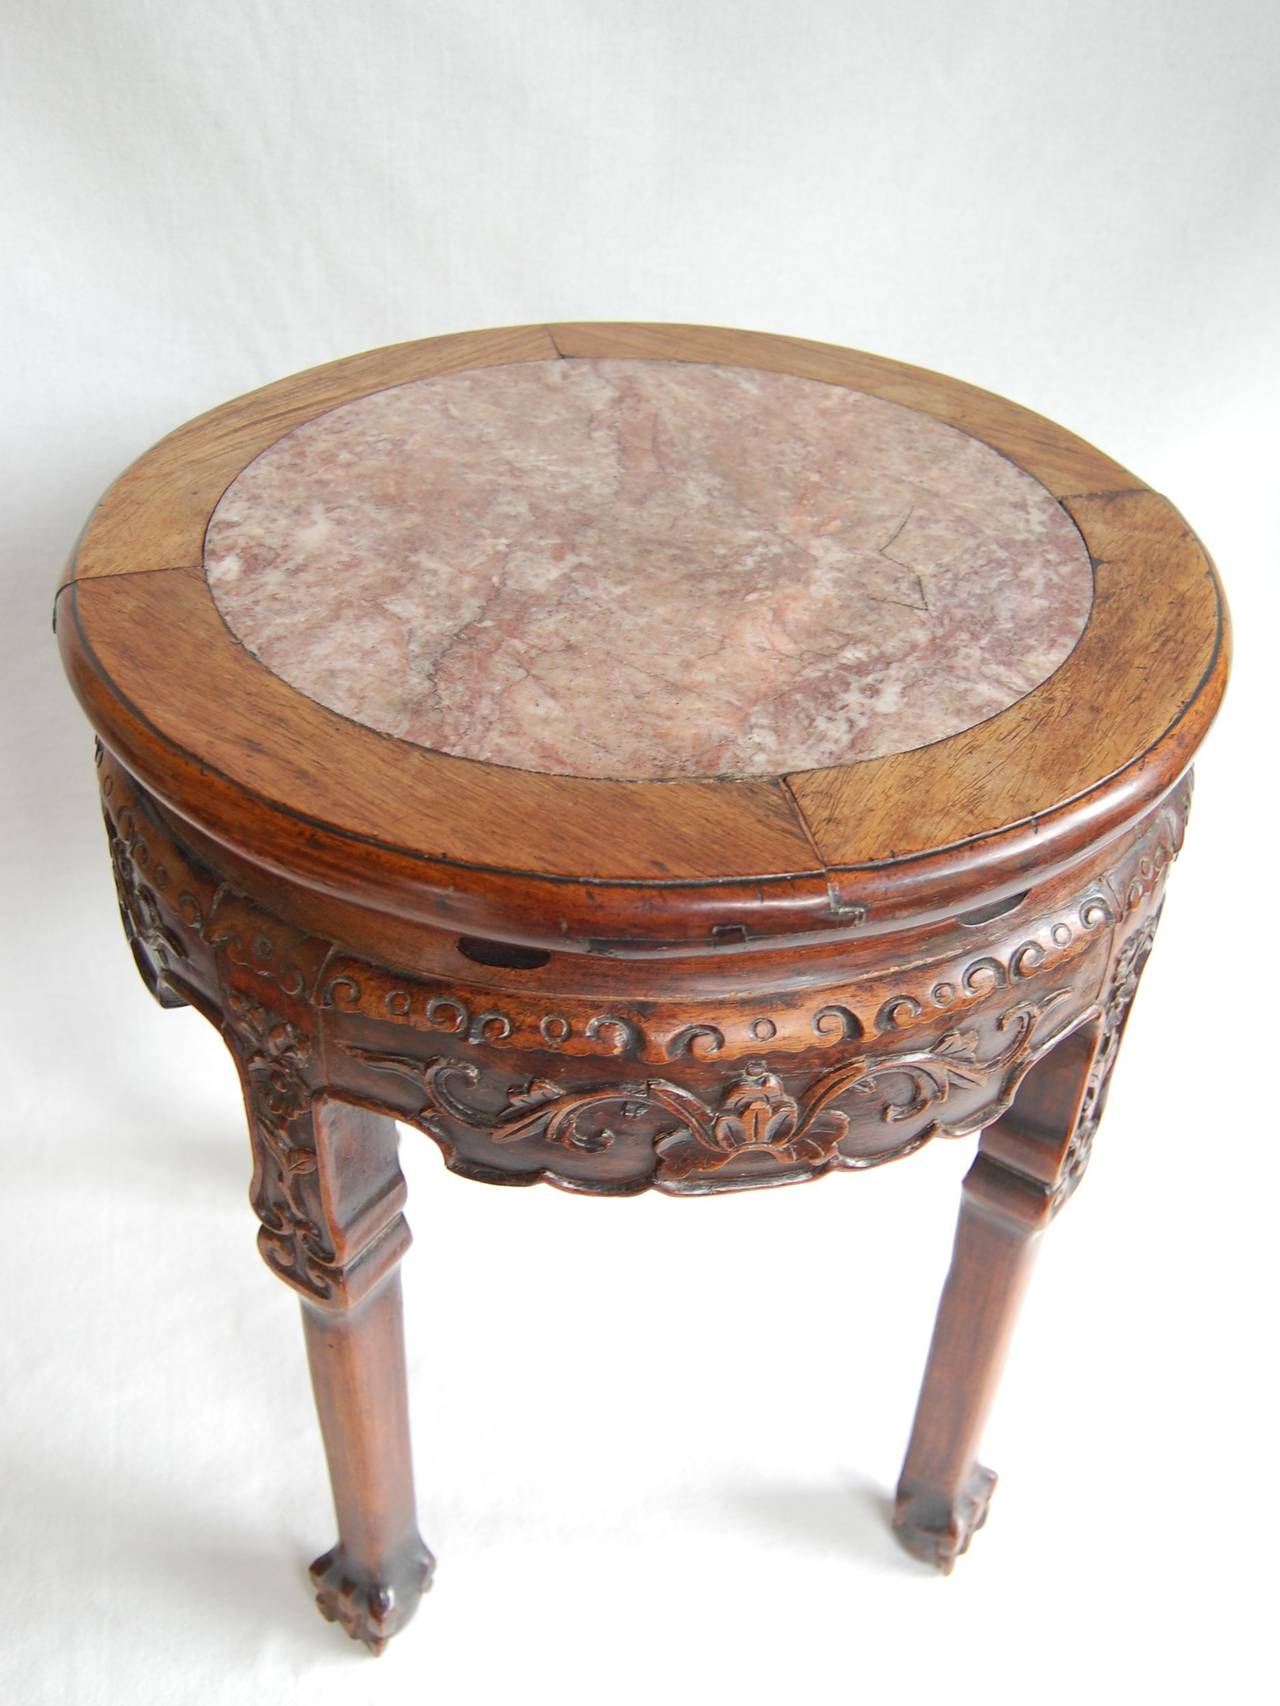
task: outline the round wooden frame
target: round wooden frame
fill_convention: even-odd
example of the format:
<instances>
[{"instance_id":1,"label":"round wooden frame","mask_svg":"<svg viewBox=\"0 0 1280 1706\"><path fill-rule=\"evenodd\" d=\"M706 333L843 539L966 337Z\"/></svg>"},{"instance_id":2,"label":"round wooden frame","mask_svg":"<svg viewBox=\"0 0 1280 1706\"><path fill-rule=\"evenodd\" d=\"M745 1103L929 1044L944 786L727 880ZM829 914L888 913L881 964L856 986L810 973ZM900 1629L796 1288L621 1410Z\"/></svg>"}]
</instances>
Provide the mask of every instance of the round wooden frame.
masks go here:
<instances>
[{"instance_id":1,"label":"round wooden frame","mask_svg":"<svg viewBox=\"0 0 1280 1706\"><path fill-rule=\"evenodd\" d=\"M71 681L108 745L161 801L228 850L308 888L402 915L513 940L625 955L716 950L885 930L1007 895L1137 821L1182 775L1220 700L1227 672L1226 610L1213 566L1175 508L1106 456L1038 416L959 381L835 347L764 334L662 325L555 324L437 338L353 357L268 386L189 423L145 454L110 489L87 524L58 597L58 630ZM431 752L354 724L298 693L260 664L225 628L202 574L203 533L223 491L250 460L292 428L337 405L393 384L468 368L573 356L629 356L748 365L854 387L929 413L990 444L1049 488L1080 529L1095 566L1094 609L1078 644L1052 677L996 717L931 745L855 764L767 778L633 782L535 774Z\"/></svg>"}]
</instances>

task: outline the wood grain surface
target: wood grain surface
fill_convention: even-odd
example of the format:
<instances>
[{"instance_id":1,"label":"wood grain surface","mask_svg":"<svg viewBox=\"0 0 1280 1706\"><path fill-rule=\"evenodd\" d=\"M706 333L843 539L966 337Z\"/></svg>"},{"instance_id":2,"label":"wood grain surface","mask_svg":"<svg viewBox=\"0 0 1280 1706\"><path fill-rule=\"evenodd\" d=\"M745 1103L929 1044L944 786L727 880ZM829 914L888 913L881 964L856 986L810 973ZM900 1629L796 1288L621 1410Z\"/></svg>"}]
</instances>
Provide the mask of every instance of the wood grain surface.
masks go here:
<instances>
[{"instance_id":1,"label":"wood grain surface","mask_svg":"<svg viewBox=\"0 0 1280 1706\"><path fill-rule=\"evenodd\" d=\"M529 327L452 335L375 350L312 369L263 387L198 417L168 435L123 473L91 515L68 568L78 579L200 564L205 527L216 503L235 475L265 448L298 425L342 403L392 385L469 368L553 358L558 354L545 328Z\"/></svg>"},{"instance_id":2,"label":"wood grain surface","mask_svg":"<svg viewBox=\"0 0 1280 1706\"><path fill-rule=\"evenodd\" d=\"M679 326L551 326L443 338L359 357L265 388L180 429L125 473L96 510L55 601L65 667L95 729L102 801L125 934L145 983L164 1006L190 1004L220 1027L244 1083L261 1254L298 1294L338 1520L339 1542L311 1566L319 1609L376 1653L410 1619L433 1572L414 1509L398 1264L409 1240L394 1121L420 1127L456 1174L516 1186L544 1180L572 1192L709 1194L880 1167L937 1138L981 1133L897 1498L895 1525L908 1550L948 1570L984 1520L995 1479L975 1455L1036 1242L1082 1176L1185 820L1192 759L1224 690L1229 636L1213 566L1174 508L1091 447L1010 403L921 370L797 340ZM1079 528L1094 562L1094 606L1079 643L1055 673L1014 705L960 735L881 760L766 778L641 783L545 775L462 760L376 733L308 700L256 660L222 623L200 565L208 515L244 463L297 424L351 397L432 373L575 354L740 362L855 386L929 412L993 445L1047 485Z\"/></svg>"},{"instance_id":3,"label":"wood grain surface","mask_svg":"<svg viewBox=\"0 0 1280 1706\"><path fill-rule=\"evenodd\" d=\"M58 629L69 674L100 736L163 803L218 842L280 875L374 906L514 938L622 952L737 945L888 927L1017 888L1126 827L1176 785L1203 737L1226 682L1228 636L1222 594L1210 561L1174 507L1108 458L1039 416L958 381L857 352L764 334L668 325L554 325L445 337L362 355L268 386L180 428L126 471L96 509L58 594ZM931 413L999 449L1059 496L1095 560L1094 608L1077 648L1045 683L987 722L929 746L863 763L767 778L640 783L537 774L433 753L349 722L296 692L254 659L223 625L199 568L204 530L222 492L249 459L304 420L369 391L435 373L563 356L622 356L745 364L855 387Z\"/></svg>"},{"instance_id":4,"label":"wood grain surface","mask_svg":"<svg viewBox=\"0 0 1280 1706\"><path fill-rule=\"evenodd\" d=\"M940 374L866 353L797 338L729 329L665 324L558 323L546 328L564 357L604 356L705 361L778 371L857 389L926 412L993 446L1031 474L1058 497L1083 492L1140 489L1145 484L1112 459L1050 421L995 394Z\"/></svg>"}]
</instances>

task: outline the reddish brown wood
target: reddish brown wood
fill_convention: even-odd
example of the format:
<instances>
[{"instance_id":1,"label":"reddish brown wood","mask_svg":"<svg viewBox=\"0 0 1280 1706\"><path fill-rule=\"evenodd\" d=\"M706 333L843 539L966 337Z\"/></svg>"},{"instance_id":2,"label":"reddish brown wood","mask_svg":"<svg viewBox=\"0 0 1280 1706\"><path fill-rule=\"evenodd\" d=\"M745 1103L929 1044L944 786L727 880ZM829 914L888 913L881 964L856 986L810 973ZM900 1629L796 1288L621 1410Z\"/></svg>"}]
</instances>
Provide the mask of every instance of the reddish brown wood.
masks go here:
<instances>
[{"instance_id":1,"label":"reddish brown wood","mask_svg":"<svg viewBox=\"0 0 1280 1706\"><path fill-rule=\"evenodd\" d=\"M780 371L849 386L922 410L996 447L1060 498L1084 492L1144 489L1145 483L1099 450L1050 421L1002 397L946 375L864 352L806 339L729 328L660 323L579 322L553 324L545 328L561 356L616 356L720 362Z\"/></svg>"},{"instance_id":2,"label":"reddish brown wood","mask_svg":"<svg viewBox=\"0 0 1280 1706\"><path fill-rule=\"evenodd\" d=\"M333 1312L303 1301L302 1310L310 1368L332 1484L340 1538L338 1545L312 1563L311 1574L321 1612L376 1654L411 1619L421 1594L429 1587L434 1562L417 1529L409 1431L399 1274L394 1271L354 1308Z\"/></svg>"},{"instance_id":3,"label":"reddish brown wood","mask_svg":"<svg viewBox=\"0 0 1280 1706\"><path fill-rule=\"evenodd\" d=\"M996 1390L1039 1237L1081 1179L1087 1163L1132 999L1151 947L1158 914L1153 909L1121 939L1113 960L1102 1010L1063 1039L1027 1074L1010 1108L981 1134L977 1159L965 1179L952 1263L942 1296L895 1508L895 1525L906 1548L948 1572L985 1519L996 1477L976 1460L981 1433Z\"/></svg>"},{"instance_id":4,"label":"reddish brown wood","mask_svg":"<svg viewBox=\"0 0 1280 1706\"><path fill-rule=\"evenodd\" d=\"M619 956L876 933L977 906L1070 864L1150 811L1184 773L1222 697L1229 639L1220 585L1204 550L1168 502L1063 429L973 387L891 362L800 340L690 327L555 326L425 341L280 382L183 427L124 474L95 511L59 597L58 632L70 677L100 735L149 791L225 849L287 882L403 917L486 936ZM977 728L905 753L842 767L767 778L642 783L535 774L428 752L353 724L294 692L236 644L219 618L200 571L199 539L226 481L265 444L336 402L426 371L545 358L549 351L737 362L803 374L921 407L989 442L1050 485L1074 518L1098 566L1095 611L1076 650L1041 687Z\"/></svg>"},{"instance_id":5,"label":"reddish brown wood","mask_svg":"<svg viewBox=\"0 0 1280 1706\"><path fill-rule=\"evenodd\" d=\"M199 563L209 513L235 474L261 451L293 427L343 402L391 385L437 374L546 358L558 353L546 327L533 326L448 335L369 351L296 374L242 396L188 422L164 438L122 474L88 520L68 566L68 575L83 578L137 573Z\"/></svg>"},{"instance_id":6,"label":"reddish brown wood","mask_svg":"<svg viewBox=\"0 0 1280 1706\"><path fill-rule=\"evenodd\" d=\"M414 1517L397 1265L409 1241L393 1120L419 1127L456 1174L515 1185L545 1180L570 1191L708 1193L863 1170L909 1154L934 1138L980 1135L899 1494L898 1529L910 1549L948 1568L983 1518L993 1479L975 1457L1035 1242L1083 1171L1188 804L1189 766L1220 700L1227 668L1227 625L1214 570L1172 506L1071 434L973 388L878 359L792 340L693 328L553 326L403 346L280 383L183 428L123 476L93 518L57 599L59 641L73 682L98 733L101 788L123 921L139 970L160 1002L194 1005L222 1030L244 1081L263 1258L299 1294L338 1518L339 1544L314 1566L320 1607L375 1650L410 1616L432 1567ZM274 437L345 398L419 374L560 354L659 355L780 367L924 408L997 446L1059 495L1096 556L1096 606L1075 653L1039 688L989 722L923 749L840 768L749 781L615 782L505 770L422 751L349 723L294 693L228 638L198 567L203 524L229 478Z\"/></svg>"},{"instance_id":7,"label":"reddish brown wood","mask_svg":"<svg viewBox=\"0 0 1280 1706\"><path fill-rule=\"evenodd\" d=\"M276 1103L301 1104L309 1086L422 1126L457 1173L518 1183L544 1178L573 1190L703 1192L868 1167L912 1151L937 1134L971 1134L998 1117L1030 1066L1099 1007L1114 949L1152 905L1181 842L1187 790L1180 789L1129 833L1095 850L1091 862L1043 883L977 924L974 913L885 937L705 958L596 962L574 953L534 954L537 965L487 966L462 953L467 939L342 909L321 936L322 912L293 920L243 893L243 871L217 871L110 757L103 755L102 782L126 926L152 988L190 1000L224 1024L241 1058L257 1059ZM297 1216L322 1224L319 1171L290 1172L270 1123L258 1118L255 1199L265 1223L264 1253L279 1273L323 1297L334 1266L321 1239L285 1241L270 1217L276 1180L286 1179ZM387 1195L385 1238L401 1237L397 1195ZM281 1069L293 1063L293 1088L281 1087ZM393 938L398 966L384 958Z\"/></svg>"},{"instance_id":8,"label":"reddish brown wood","mask_svg":"<svg viewBox=\"0 0 1280 1706\"><path fill-rule=\"evenodd\" d=\"M315 1039L287 994L256 987L232 969L221 987L225 1033L241 1073L255 1160L251 1197L260 1220L259 1246L268 1266L301 1293L307 1350L338 1520L339 1544L311 1566L319 1609L376 1653L411 1618L434 1563L418 1532L412 1472L398 1263L409 1242L395 1124L385 1116L328 1099L321 1093Z\"/></svg>"},{"instance_id":9,"label":"reddish brown wood","mask_svg":"<svg viewBox=\"0 0 1280 1706\"><path fill-rule=\"evenodd\" d=\"M978 1157L966 1178L950 1273L944 1287L911 1438L897 1493L895 1525L907 1549L948 1572L985 1519L996 1477L976 1460L982 1429L994 1397L1040 1232L1053 1211L1060 1170L1051 1157L1065 1157L1096 1047L1096 1028L1089 1024L1072 1033L1032 1071L1011 1108L980 1146Z\"/></svg>"}]
</instances>

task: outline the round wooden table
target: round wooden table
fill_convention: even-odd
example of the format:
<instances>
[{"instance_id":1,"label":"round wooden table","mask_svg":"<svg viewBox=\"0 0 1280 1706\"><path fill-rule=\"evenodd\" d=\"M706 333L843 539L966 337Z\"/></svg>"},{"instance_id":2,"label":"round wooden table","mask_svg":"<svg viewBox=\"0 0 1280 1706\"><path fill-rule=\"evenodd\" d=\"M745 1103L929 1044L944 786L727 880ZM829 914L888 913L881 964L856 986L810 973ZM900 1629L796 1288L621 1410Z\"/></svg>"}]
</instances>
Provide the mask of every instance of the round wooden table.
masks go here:
<instances>
[{"instance_id":1,"label":"round wooden table","mask_svg":"<svg viewBox=\"0 0 1280 1706\"><path fill-rule=\"evenodd\" d=\"M440 338L357 356L269 386L183 426L124 473L89 520L55 603L65 668L97 733L101 788L125 928L142 977L163 1005L192 1004L221 1029L244 1082L262 1255L298 1291L341 1538L312 1568L321 1610L376 1651L411 1615L433 1565L415 1522L397 1265L409 1242L395 1120L427 1132L453 1173L600 1193L713 1193L869 1169L941 1136L979 1136L899 1490L895 1526L910 1550L948 1569L984 1519L994 1479L975 1455L1033 1245L1082 1174L1186 814L1190 764L1224 691L1228 637L1221 589L1204 551L1171 505L1098 451L1035 415L967 385L863 354L782 337L668 325L544 325Z\"/></svg>"}]
</instances>

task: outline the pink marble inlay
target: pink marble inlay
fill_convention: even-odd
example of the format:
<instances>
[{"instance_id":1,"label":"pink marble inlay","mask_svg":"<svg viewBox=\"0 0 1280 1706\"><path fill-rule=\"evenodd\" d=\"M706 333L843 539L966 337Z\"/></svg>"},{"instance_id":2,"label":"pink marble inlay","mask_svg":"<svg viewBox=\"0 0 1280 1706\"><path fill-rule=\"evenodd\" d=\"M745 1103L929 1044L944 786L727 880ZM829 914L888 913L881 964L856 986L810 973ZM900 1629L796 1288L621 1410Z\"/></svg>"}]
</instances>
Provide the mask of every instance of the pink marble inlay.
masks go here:
<instances>
[{"instance_id":1,"label":"pink marble inlay","mask_svg":"<svg viewBox=\"0 0 1280 1706\"><path fill-rule=\"evenodd\" d=\"M233 633L265 665L311 699L373 729L461 757L546 772L624 778L767 774L832 765L909 749L971 727L1021 698L1060 665L1078 639L1091 607L1092 571L1079 533L1047 491L989 447L922 413L845 388L760 370L663 361L567 358L418 380L347 404L286 434L239 475L222 498L208 530L204 563L214 598Z\"/></svg>"}]
</instances>

